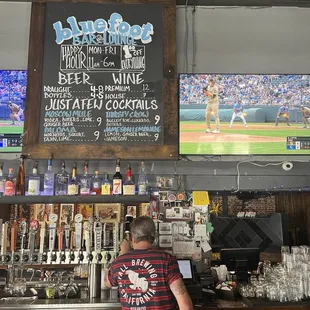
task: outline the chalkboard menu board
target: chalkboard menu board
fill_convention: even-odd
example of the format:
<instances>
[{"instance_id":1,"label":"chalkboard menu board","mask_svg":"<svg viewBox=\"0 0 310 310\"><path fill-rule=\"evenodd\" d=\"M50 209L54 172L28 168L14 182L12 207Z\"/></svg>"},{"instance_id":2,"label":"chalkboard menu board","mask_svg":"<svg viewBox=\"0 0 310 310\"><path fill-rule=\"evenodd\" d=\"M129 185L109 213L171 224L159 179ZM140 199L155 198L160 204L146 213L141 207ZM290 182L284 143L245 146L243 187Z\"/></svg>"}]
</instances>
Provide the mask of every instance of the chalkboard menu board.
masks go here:
<instances>
[{"instance_id":1,"label":"chalkboard menu board","mask_svg":"<svg viewBox=\"0 0 310 310\"><path fill-rule=\"evenodd\" d=\"M44 144L164 144L163 76L163 29L162 4L104 4L82 3L46 3L46 9L42 84L41 89L39 143Z\"/></svg>"}]
</instances>

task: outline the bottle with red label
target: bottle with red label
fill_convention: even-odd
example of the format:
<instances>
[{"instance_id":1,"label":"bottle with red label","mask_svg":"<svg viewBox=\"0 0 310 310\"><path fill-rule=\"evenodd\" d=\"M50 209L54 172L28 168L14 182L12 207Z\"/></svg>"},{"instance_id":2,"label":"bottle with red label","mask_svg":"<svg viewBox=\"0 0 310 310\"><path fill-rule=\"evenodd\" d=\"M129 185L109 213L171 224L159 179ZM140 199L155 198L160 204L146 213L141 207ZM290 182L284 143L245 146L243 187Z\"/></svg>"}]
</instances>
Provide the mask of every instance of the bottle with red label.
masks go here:
<instances>
[{"instance_id":1,"label":"bottle with red label","mask_svg":"<svg viewBox=\"0 0 310 310\"><path fill-rule=\"evenodd\" d=\"M116 162L116 171L113 177L113 181L112 185L113 189L113 195L122 195L122 176L120 172L120 158L118 158Z\"/></svg>"},{"instance_id":2,"label":"bottle with red label","mask_svg":"<svg viewBox=\"0 0 310 310\"><path fill-rule=\"evenodd\" d=\"M135 184L132 180L131 164L129 162L127 166L126 180L123 185L123 195L135 195Z\"/></svg>"},{"instance_id":3,"label":"bottle with red label","mask_svg":"<svg viewBox=\"0 0 310 310\"><path fill-rule=\"evenodd\" d=\"M9 174L5 182L4 189L4 195L7 196L15 196L15 189L16 181L13 174L13 168L9 168Z\"/></svg>"}]
</instances>

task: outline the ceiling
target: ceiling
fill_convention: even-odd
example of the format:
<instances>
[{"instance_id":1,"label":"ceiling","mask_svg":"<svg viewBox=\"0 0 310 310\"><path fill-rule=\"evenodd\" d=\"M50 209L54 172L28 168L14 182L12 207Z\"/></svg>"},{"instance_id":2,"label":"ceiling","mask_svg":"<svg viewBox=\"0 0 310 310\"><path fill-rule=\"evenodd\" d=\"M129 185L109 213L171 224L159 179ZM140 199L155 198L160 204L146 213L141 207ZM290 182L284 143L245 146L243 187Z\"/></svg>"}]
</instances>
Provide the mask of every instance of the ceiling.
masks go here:
<instances>
[{"instance_id":1,"label":"ceiling","mask_svg":"<svg viewBox=\"0 0 310 310\"><path fill-rule=\"evenodd\" d=\"M177 1L177 5L185 5L187 1L189 6L190 5L211 6L283 6L306 7L310 7L310 0L176 0Z\"/></svg>"},{"instance_id":2,"label":"ceiling","mask_svg":"<svg viewBox=\"0 0 310 310\"><path fill-rule=\"evenodd\" d=\"M266 7L270 6L303 7L310 7L310 0L176 0L177 5L185 5L187 1L187 5L212 6L261 6ZM51 1L56 1L54 0L0 0L0 2L30 2ZM74 1L82 1L80 0L71 0ZM116 0L115 2L120 2Z\"/></svg>"}]
</instances>

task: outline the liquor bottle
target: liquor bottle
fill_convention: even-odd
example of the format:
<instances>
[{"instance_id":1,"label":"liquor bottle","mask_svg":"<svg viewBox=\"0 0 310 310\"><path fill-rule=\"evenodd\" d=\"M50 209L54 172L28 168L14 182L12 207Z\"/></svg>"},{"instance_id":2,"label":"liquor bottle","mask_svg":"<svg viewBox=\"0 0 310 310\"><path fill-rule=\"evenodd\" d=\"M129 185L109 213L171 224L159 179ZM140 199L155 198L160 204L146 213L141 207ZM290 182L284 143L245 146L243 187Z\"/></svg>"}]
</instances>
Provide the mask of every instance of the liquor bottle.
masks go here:
<instances>
[{"instance_id":1,"label":"liquor bottle","mask_svg":"<svg viewBox=\"0 0 310 310\"><path fill-rule=\"evenodd\" d=\"M140 171L138 179L138 194L140 195L144 195L148 194L148 181L145 169L145 163L146 162L142 161L140 167Z\"/></svg>"},{"instance_id":2,"label":"liquor bottle","mask_svg":"<svg viewBox=\"0 0 310 310\"><path fill-rule=\"evenodd\" d=\"M28 195L31 196L35 196L40 195L40 177L37 172L38 166L38 161L35 161L33 167L33 174L29 177L28 186Z\"/></svg>"},{"instance_id":3,"label":"liquor bottle","mask_svg":"<svg viewBox=\"0 0 310 310\"><path fill-rule=\"evenodd\" d=\"M15 190L15 195L18 196L24 196L25 194L25 174L24 161L24 157L22 154L20 157L20 164L17 178Z\"/></svg>"},{"instance_id":4,"label":"liquor bottle","mask_svg":"<svg viewBox=\"0 0 310 310\"><path fill-rule=\"evenodd\" d=\"M88 174L88 161L86 161L84 165L84 174L82 178L81 176L80 183L80 195L88 195L90 194L91 180L91 179Z\"/></svg>"},{"instance_id":5,"label":"liquor bottle","mask_svg":"<svg viewBox=\"0 0 310 310\"><path fill-rule=\"evenodd\" d=\"M121 195L122 193L122 176L120 172L120 158L118 158L116 162L116 171L113 177L112 189L113 195Z\"/></svg>"},{"instance_id":6,"label":"liquor bottle","mask_svg":"<svg viewBox=\"0 0 310 310\"><path fill-rule=\"evenodd\" d=\"M0 165L0 197L4 196L4 192L5 178L3 176L3 162L1 162Z\"/></svg>"},{"instance_id":7,"label":"liquor bottle","mask_svg":"<svg viewBox=\"0 0 310 310\"><path fill-rule=\"evenodd\" d=\"M109 178L108 174L104 174L104 178L102 182L101 191L101 195L111 195L112 193L112 188L111 183L108 178Z\"/></svg>"},{"instance_id":8,"label":"liquor bottle","mask_svg":"<svg viewBox=\"0 0 310 310\"><path fill-rule=\"evenodd\" d=\"M99 172L97 171L95 171L95 174L92 179L91 190L91 194L94 195L101 195L101 189L102 181L100 177L99 176Z\"/></svg>"},{"instance_id":9,"label":"liquor bottle","mask_svg":"<svg viewBox=\"0 0 310 310\"><path fill-rule=\"evenodd\" d=\"M56 184L55 195L67 195L67 192L69 180L69 174L65 169L65 163L63 160L61 169L56 175Z\"/></svg>"},{"instance_id":10,"label":"liquor bottle","mask_svg":"<svg viewBox=\"0 0 310 310\"><path fill-rule=\"evenodd\" d=\"M129 162L127 166L126 180L123 185L123 194L126 195L135 195L135 185L133 181L132 180L131 164Z\"/></svg>"},{"instance_id":11,"label":"liquor bottle","mask_svg":"<svg viewBox=\"0 0 310 310\"><path fill-rule=\"evenodd\" d=\"M77 175L77 164L78 163L74 162L72 170L72 175L68 185L68 195L78 195L78 183L76 175Z\"/></svg>"},{"instance_id":12,"label":"liquor bottle","mask_svg":"<svg viewBox=\"0 0 310 310\"><path fill-rule=\"evenodd\" d=\"M9 168L9 173L7 178L5 182L4 189L4 195L7 196L13 196L15 195L15 191L16 179L14 177L13 172L13 168Z\"/></svg>"},{"instance_id":13,"label":"liquor bottle","mask_svg":"<svg viewBox=\"0 0 310 310\"><path fill-rule=\"evenodd\" d=\"M51 155L48 160L48 166L47 170L44 175L44 195L47 196L53 196L54 194L54 174L52 170L52 155Z\"/></svg>"}]
</instances>

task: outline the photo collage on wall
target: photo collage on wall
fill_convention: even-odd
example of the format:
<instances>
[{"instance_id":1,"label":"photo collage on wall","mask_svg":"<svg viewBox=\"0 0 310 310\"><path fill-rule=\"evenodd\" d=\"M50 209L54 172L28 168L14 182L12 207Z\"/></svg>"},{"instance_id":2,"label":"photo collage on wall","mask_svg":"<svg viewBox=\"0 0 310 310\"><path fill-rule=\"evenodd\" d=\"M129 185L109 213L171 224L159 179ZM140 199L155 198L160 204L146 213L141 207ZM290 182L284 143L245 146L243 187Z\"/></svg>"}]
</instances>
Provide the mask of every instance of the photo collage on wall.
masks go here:
<instances>
[{"instance_id":1,"label":"photo collage on wall","mask_svg":"<svg viewBox=\"0 0 310 310\"><path fill-rule=\"evenodd\" d=\"M202 249L209 250L209 246L206 246L210 238L208 230L209 218L208 205L204 206L193 206L193 199L184 191L177 191L169 190L165 189L158 192L158 246L163 249L175 255L179 258L191 258L198 261L202 256Z\"/></svg>"}]
</instances>

